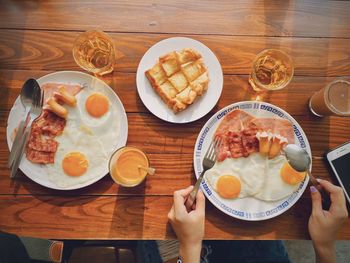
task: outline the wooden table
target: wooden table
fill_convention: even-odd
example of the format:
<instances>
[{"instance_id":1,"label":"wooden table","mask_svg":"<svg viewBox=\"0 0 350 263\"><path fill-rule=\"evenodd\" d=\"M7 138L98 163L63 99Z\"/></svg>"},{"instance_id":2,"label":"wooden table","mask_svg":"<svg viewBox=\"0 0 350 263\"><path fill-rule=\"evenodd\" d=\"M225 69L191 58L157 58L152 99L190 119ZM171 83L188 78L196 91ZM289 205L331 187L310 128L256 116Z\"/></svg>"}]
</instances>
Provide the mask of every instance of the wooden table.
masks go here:
<instances>
[{"instance_id":1,"label":"wooden table","mask_svg":"<svg viewBox=\"0 0 350 263\"><path fill-rule=\"evenodd\" d=\"M307 134L313 153L313 171L316 176L335 181L323 159L323 153L328 149L350 140L350 118L333 117L320 119L311 115L307 107L309 97L336 77L350 75L350 1L340 1L302 0L298 1L181 1L76 1L72 0L50 1L7 1L1 2L0 15L0 210L0 230L28 236L62 239L166 239L175 237L167 223L167 213L171 206L173 192L194 182L192 159L194 144L200 129L212 114L231 103L253 99L255 95L247 83L252 61L257 53L266 48L280 48L290 53L295 64L295 75L289 86L283 90L267 94L261 99L281 107L295 117ZM99 28L109 33L115 41L117 52L117 62L113 73L103 78L115 91L121 99L127 112L129 127L128 145L134 145L143 149L148 153L153 166L157 168L157 175L149 177L144 185L131 189L124 189L114 184L109 176L86 188L76 191L55 191L42 187L23 176L17 182L10 182L7 165L8 151L5 137L8 114L25 80L30 77L39 77L51 72L65 70L80 70L72 58L72 43L79 33L92 28ZM161 40L172 36L187 36L203 42L217 55L224 73L224 86L223 93L216 107L207 115L194 123L179 125L167 123L156 118L144 107L136 91L135 74L140 58L152 45ZM307 190L298 202L289 210L277 218L260 222L244 222L225 215L207 201L205 239L308 239L307 224L311 206L309 194ZM348 218L339 235L339 239L350 239L350 221Z\"/></svg>"}]
</instances>

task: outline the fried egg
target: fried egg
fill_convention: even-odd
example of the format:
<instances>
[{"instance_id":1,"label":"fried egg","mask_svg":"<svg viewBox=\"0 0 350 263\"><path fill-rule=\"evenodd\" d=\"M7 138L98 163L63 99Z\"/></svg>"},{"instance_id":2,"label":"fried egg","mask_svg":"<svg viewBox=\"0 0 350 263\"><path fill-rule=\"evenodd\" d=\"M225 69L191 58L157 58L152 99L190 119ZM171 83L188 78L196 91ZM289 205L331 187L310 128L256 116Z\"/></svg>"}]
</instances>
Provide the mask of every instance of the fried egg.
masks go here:
<instances>
[{"instance_id":1,"label":"fried egg","mask_svg":"<svg viewBox=\"0 0 350 263\"><path fill-rule=\"evenodd\" d=\"M68 113L66 127L73 127L90 135L94 135L98 137L98 139L102 145L104 151L108 154L110 154L114 151L118 141L119 130L120 130L118 118L119 114L116 105L110 103L111 99L109 93L102 89L91 88L87 87L82 89L82 91L76 95L77 101L77 107L72 107L66 106ZM100 118L94 117L89 114L86 105L88 104L89 110L95 111L91 108L95 107L100 108L93 114L102 114ZM98 102L106 103L101 106Z\"/></svg>"},{"instance_id":2,"label":"fried egg","mask_svg":"<svg viewBox=\"0 0 350 263\"><path fill-rule=\"evenodd\" d=\"M55 157L55 163L46 165L49 180L58 186L64 188L70 187L83 183L92 179L106 171L109 158L115 149L118 142L119 130L118 111L116 105L111 103L110 94L103 88L85 87L76 95L77 103L76 107L64 106L68 111L68 115L66 121L66 125L61 135L54 138L58 143L58 148Z\"/></svg>"},{"instance_id":3,"label":"fried egg","mask_svg":"<svg viewBox=\"0 0 350 263\"><path fill-rule=\"evenodd\" d=\"M280 171L280 175L284 182L285 182L288 184L293 185L301 183L305 178L306 176L306 172L299 172L293 169L289 163L287 162L285 162L282 167Z\"/></svg>"},{"instance_id":4,"label":"fried egg","mask_svg":"<svg viewBox=\"0 0 350 263\"><path fill-rule=\"evenodd\" d=\"M259 192L264 182L264 175L266 158L258 153L253 153L247 158L242 157L240 158L228 158L221 162L217 162L214 166L205 173L205 179L218 194L223 198L242 198L254 195Z\"/></svg>"},{"instance_id":5,"label":"fried egg","mask_svg":"<svg viewBox=\"0 0 350 263\"><path fill-rule=\"evenodd\" d=\"M102 164L108 162L108 156L103 149L101 143L97 137L80 130L76 127L72 126L66 126L64 131L61 135L56 137L59 144L58 150L55 155L55 163L46 165L46 168L49 180L56 184L57 186L65 188L84 183L94 178L96 175L104 172L105 168Z\"/></svg>"},{"instance_id":6,"label":"fried egg","mask_svg":"<svg viewBox=\"0 0 350 263\"><path fill-rule=\"evenodd\" d=\"M220 197L227 199L250 197L254 197L264 201L276 201L284 198L290 195L298 189L300 183L305 179L306 173L301 173L294 170L289 165L285 156L281 155L271 159L264 155L259 153L251 153L248 157L232 158L228 158L221 162L217 162L212 169L209 169L205 174L205 179Z\"/></svg>"},{"instance_id":7,"label":"fried egg","mask_svg":"<svg viewBox=\"0 0 350 263\"><path fill-rule=\"evenodd\" d=\"M283 168L287 162L286 156L280 155L272 159L267 160L266 165L266 173L264 182L263 186L258 193L254 195L255 198L266 201L276 201L287 197L299 188L299 184L304 178L295 184L286 183L283 177L289 177L289 173L288 169Z\"/></svg>"},{"instance_id":8,"label":"fried egg","mask_svg":"<svg viewBox=\"0 0 350 263\"><path fill-rule=\"evenodd\" d=\"M89 87L83 89L83 92L80 92L77 96L77 108L79 111L81 122L85 125L93 129L98 130L105 127L110 124L113 117L115 117L115 112L113 108L107 95L101 88L99 90Z\"/></svg>"}]
</instances>

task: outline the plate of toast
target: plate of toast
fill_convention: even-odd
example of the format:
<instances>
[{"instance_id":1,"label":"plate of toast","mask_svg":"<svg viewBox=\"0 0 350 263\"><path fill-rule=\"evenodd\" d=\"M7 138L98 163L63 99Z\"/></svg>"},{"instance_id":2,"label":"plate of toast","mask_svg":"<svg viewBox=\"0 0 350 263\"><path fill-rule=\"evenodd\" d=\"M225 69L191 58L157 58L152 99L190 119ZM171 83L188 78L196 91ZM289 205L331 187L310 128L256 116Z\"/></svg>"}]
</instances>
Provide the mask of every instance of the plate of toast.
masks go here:
<instances>
[{"instance_id":1,"label":"plate of toast","mask_svg":"<svg viewBox=\"0 0 350 263\"><path fill-rule=\"evenodd\" d=\"M200 42L191 38L179 37L164 39L154 45L145 53L138 66L136 80L138 93L142 101L148 110L160 119L174 123L187 123L195 121L207 114L216 104L220 97L223 86L223 75L221 66L215 54L206 46Z\"/></svg>"}]
</instances>

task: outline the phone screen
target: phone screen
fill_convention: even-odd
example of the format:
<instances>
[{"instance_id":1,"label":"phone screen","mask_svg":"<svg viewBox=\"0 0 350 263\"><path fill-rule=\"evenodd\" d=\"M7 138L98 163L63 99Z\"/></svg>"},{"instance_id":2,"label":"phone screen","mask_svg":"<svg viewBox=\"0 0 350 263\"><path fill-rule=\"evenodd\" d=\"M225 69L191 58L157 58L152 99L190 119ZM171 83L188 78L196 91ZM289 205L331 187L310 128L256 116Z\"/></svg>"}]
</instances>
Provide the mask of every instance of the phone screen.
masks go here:
<instances>
[{"instance_id":1,"label":"phone screen","mask_svg":"<svg viewBox=\"0 0 350 263\"><path fill-rule=\"evenodd\" d=\"M350 153L348 153L338 158L333 160L332 163L347 193L350 195Z\"/></svg>"}]
</instances>

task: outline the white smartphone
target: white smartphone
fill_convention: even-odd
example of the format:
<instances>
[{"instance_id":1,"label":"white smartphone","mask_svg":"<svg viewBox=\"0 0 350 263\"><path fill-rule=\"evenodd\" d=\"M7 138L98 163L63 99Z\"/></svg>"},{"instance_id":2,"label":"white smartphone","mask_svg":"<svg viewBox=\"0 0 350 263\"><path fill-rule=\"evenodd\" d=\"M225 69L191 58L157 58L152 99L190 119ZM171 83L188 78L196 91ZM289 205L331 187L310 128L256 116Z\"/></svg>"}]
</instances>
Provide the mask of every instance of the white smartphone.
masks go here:
<instances>
[{"instance_id":1,"label":"white smartphone","mask_svg":"<svg viewBox=\"0 0 350 263\"><path fill-rule=\"evenodd\" d=\"M350 142L348 142L328 152L326 156L329 163L342 188L344 189L345 195L349 203L350 203Z\"/></svg>"}]
</instances>

